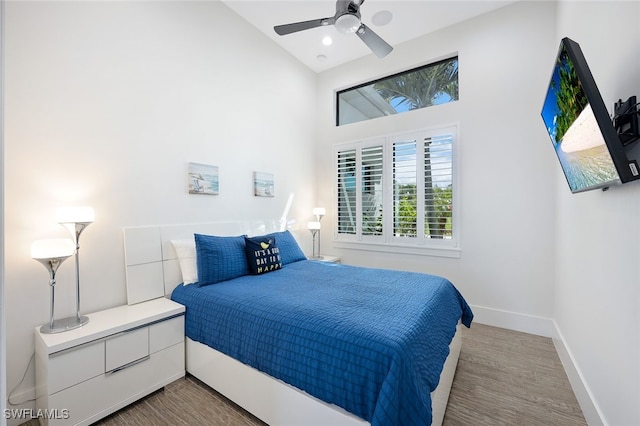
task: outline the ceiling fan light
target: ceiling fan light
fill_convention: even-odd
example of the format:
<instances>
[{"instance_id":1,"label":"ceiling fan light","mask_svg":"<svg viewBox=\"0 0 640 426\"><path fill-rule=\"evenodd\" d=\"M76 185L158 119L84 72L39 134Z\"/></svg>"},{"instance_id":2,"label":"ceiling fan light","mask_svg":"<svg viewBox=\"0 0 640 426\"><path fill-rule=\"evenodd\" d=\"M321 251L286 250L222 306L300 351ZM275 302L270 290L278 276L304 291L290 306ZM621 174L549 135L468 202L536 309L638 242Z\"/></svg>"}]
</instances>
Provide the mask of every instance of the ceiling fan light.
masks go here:
<instances>
[{"instance_id":1,"label":"ceiling fan light","mask_svg":"<svg viewBox=\"0 0 640 426\"><path fill-rule=\"evenodd\" d=\"M345 34L353 33L357 31L361 24L360 19L356 16L349 13L345 13L337 18L334 24L338 31Z\"/></svg>"}]
</instances>

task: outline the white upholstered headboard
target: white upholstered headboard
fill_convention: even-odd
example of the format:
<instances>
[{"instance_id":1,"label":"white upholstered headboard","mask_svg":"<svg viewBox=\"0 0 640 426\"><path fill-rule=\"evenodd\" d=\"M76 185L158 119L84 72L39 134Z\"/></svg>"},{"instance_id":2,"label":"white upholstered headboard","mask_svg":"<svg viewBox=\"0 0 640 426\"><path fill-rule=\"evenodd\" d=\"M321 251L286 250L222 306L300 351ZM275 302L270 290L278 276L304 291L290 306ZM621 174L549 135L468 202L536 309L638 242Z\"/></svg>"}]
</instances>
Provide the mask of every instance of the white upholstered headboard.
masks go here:
<instances>
[{"instance_id":1,"label":"white upholstered headboard","mask_svg":"<svg viewBox=\"0 0 640 426\"><path fill-rule=\"evenodd\" d=\"M171 294L174 288L182 282L180 267L171 241L192 238L195 233L224 236L233 236L245 234L250 236L263 234L281 230L281 220L271 221L230 221L194 224L129 227L124 227L124 245L127 293L127 303L131 305Z\"/></svg>"}]
</instances>

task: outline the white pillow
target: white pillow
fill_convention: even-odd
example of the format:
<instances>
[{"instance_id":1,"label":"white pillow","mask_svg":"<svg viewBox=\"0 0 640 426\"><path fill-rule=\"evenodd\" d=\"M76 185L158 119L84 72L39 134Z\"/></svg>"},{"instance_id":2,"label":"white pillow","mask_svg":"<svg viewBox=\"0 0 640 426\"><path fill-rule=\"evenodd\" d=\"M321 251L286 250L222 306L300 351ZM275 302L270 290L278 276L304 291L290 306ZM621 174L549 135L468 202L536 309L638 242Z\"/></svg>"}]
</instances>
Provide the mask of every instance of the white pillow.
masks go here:
<instances>
[{"instance_id":1,"label":"white pillow","mask_svg":"<svg viewBox=\"0 0 640 426\"><path fill-rule=\"evenodd\" d=\"M195 241L194 239L187 239L183 240L172 240L171 242L173 245L180 265L182 276L184 286L185 285L197 283L198 277Z\"/></svg>"}]
</instances>

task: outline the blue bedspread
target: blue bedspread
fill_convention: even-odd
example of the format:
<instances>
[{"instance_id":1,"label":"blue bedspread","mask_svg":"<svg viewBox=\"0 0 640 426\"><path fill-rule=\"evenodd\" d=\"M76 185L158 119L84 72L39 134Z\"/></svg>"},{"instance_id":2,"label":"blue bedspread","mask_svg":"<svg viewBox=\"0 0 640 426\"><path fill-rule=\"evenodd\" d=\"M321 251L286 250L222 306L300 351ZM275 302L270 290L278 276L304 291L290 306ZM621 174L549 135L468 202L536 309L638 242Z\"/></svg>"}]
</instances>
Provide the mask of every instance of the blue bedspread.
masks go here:
<instances>
[{"instance_id":1,"label":"blue bedspread","mask_svg":"<svg viewBox=\"0 0 640 426\"><path fill-rule=\"evenodd\" d=\"M186 335L193 340L203 343L327 402L335 404L377 426L405 425L425 425L431 423L431 393L436 387L459 319L469 328L473 317L471 310L456 288L447 279L425 274L356 267L340 264L312 261L300 261L286 265L283 269L256 276L245 276L213 285L201 287L180 285L173 292L172 299L186 306Z\"/></svg>"}]
</instances>

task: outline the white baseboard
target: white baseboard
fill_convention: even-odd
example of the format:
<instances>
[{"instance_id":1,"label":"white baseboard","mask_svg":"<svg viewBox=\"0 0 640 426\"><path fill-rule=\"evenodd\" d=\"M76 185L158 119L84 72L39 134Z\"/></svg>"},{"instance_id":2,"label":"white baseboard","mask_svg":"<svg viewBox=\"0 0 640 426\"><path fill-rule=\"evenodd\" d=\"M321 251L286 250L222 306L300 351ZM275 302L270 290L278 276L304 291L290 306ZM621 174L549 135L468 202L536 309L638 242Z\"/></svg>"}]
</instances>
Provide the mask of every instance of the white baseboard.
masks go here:
<instances>
[{"instance_id":1,"label":"white baseboard","mask_svg":"<svg viewBox=\"0 0 640 426\"><path fill-rule=\"evenodd\" d=\"M600 413L578 367L575 363L571 352L565 342L564 338L555 321L549 318L528 315L479 306L471 306L474 314L474 322L478 323L537 335L551 338L561 361L577 400L582 410L588 425L593 426L605 425L603 418Z\"/></svg>"},{"instance_id":2,"label":"white baseboard","mask_svg":"<svg viewBox=\"0 0 640 426\"><path fill-rule=\"evenodd\" d=\"M474 314L474 322L478 323L507 329L553 338L557 337L555 333L556 329L552 320L548 318L544 318L535 316L472 305L471 307Z\"/></svg>"},{"instance_id":3,"label":"white baseboard","mask_svg":"<svg viewBox=\"0 0 640 426\"><path fill-rule=\"evenodd\" d=\"M600 411L592 396L590 390L583 379L582 373L575 363L572 353L566 344L563 336L556 323L554 322L557 337L553 339L554 345L567 375L572 388L584 415L588 425L593 426L605 425Z\"/></svg>"}]
</instances>

